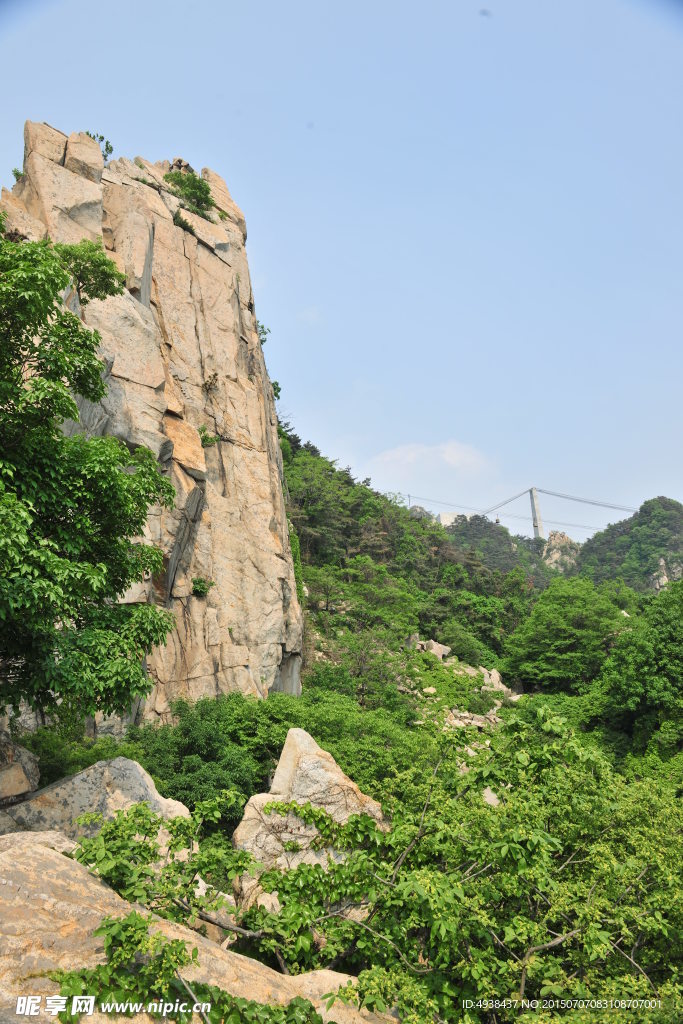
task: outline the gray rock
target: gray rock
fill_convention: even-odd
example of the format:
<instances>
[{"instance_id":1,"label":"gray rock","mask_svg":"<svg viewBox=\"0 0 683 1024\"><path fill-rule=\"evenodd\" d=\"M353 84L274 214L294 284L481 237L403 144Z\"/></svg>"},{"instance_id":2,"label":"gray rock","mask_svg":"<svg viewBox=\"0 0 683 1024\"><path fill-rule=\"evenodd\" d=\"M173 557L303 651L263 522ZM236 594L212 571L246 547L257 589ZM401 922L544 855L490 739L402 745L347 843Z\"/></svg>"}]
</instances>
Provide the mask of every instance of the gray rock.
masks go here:
<instances>
[{"instance_id":1,"label":"gray rock","mask_svg":"<svg viewBox=\"0 0 683 1024\"><path fill-rule=\"evenodd\" d=\"M155 812L167 819L178 816L189 817L189 811L181 802L161 797L148 773L136 762L124 757L118 757L112 760L101 761L70 777L57 782L37 792L23 802L7 808L8 815L24 829L32 831L58 830L73 839L81 834L97 832L97 826L87 829L75 824L75 819L88 812L98 812L106 819L113 818L116 811L125 809L136 803L145 802Z\"/></svg>"}]
</instances>

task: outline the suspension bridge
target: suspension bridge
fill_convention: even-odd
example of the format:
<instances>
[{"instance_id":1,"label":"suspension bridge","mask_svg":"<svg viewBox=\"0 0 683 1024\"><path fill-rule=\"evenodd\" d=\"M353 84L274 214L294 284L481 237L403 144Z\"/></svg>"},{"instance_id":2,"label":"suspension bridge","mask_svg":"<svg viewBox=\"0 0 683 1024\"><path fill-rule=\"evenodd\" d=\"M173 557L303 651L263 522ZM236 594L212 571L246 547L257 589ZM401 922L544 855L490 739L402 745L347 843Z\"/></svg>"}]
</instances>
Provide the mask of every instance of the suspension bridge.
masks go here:
<instances>
[{"instance_id":1,"label":"suspension bridge","mask_svg":"<svg viewBox=\"0 0 683 1024\"><path fill-rule=\"evenodd\" d=\"M407 497L409 508L417 501L459 510L487 517L496 512L496 522L500 522L500 517L524 521L528 523L530 517L534 537L545 539L544 521L541 515L539 493L553 498L609 510L633 514L639 510L636 508L591 498L581 497L538 487L531 486L486 509L481 509L412 494L403 494L402 497ZM530 504L531 516L499 511L528 494ZM596 525L547 519L549 525L581 529L591 531L602 528Z\"/></svg>"}]
</instances>

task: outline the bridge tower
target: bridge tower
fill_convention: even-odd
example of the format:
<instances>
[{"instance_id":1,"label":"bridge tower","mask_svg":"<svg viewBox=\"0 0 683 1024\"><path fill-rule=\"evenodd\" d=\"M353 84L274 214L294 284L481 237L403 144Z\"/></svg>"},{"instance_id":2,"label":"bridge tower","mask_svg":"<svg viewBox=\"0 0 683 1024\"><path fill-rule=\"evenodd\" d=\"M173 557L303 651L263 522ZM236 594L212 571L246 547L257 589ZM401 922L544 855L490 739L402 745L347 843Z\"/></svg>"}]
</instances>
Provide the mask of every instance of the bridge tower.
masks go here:
<instances>
[{"instance_id":1,"label":"bridge tower","mask_svg":"<svg viewBox=\"0 0 683 1024\"><path fill-rule=\"evenodd\" d=\"M545 539L544 529L540 511L537 489L533 486L529 491L531 507L533 528L534 532L534 538Z\"/></svg>"}]
</instances>

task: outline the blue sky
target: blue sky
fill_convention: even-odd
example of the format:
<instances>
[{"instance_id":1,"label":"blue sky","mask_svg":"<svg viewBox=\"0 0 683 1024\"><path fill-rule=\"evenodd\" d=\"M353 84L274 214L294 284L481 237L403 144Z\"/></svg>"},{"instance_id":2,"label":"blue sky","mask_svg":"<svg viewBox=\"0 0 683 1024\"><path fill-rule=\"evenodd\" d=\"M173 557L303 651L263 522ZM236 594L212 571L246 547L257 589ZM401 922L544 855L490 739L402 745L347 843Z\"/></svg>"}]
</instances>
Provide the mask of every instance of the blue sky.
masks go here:
<instances>
[{"instance_id":1,"label":"blue sky","mask_svg":"<svg viewBox=\"0 0 683 1024\"><path fill-rule=\"evenodd\" d=\"M437 0L251 1L92 4L92 0L0 1L1 44L0 180L11 185L11 168L21 163L23 120L45 120L67 132L91 128L111 138L117 155L184 158L222 173L246 215L257 316L272 329L266 350L269 369L282 386L280 410L302 436L379 487L483 509L531 485L633 506L658 493L681 499L683 270L683 5L663 0ZM619 515L543 498L545 519L600 527ZM503 520L512 530L529 531L528 520ZM529 504L522 499L506 511L526 516ZM581 540L591 531L573 527L566 531Z\"/></svg>"}]
</instances>

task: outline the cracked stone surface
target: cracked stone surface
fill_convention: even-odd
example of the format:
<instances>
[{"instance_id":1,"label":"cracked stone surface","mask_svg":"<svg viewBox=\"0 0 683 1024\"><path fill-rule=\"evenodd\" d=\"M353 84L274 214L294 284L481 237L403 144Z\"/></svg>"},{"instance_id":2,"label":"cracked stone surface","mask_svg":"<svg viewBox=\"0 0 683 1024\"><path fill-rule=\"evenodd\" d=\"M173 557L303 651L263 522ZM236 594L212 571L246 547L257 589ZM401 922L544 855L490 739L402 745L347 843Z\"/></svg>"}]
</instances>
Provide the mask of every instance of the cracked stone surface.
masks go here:
<instances>
[{"instance_id":1,"label":"cracked stone surface","mask_svg":"<svg viewBox=\"0 0 683 1024\"><path fill-rule=\"evenodd\" d=\"M273 394L259 341L245 245L247 227L222 178L206 168L202 172L217 205L209 220L182 210L193 234L172 223L179 202L163 179L170 163L120 158L103 167L99 147L80 132L68 136L48 125L26 122L24 174L11 192L3 190L0 208L8 213L8 226L30 239L49 237L55 241L100 240L127 279L124 295L90 303L79 315L101 334L108 393L100 404L80 403L81 422L64 429L116 436L130 446L149 446L174 484L177 496L174 510L151 509L144 540L159 545L165 554L165 575L135 586L123 599L128 602L150 601L170 608L177 624L166 645L147 658L154 689L145 702L130 712L146 720L170 720L170 702L236 691L263 698L273 689L298 694L303 615L298 605L282 490L282 467ZM206 597L194 597L191 579L201 577L214 583ZM120 720L97 720L96 732L120 730ZM214 446L202 448L199 427L220 439Z\"/></svg>"}]
</instances>

